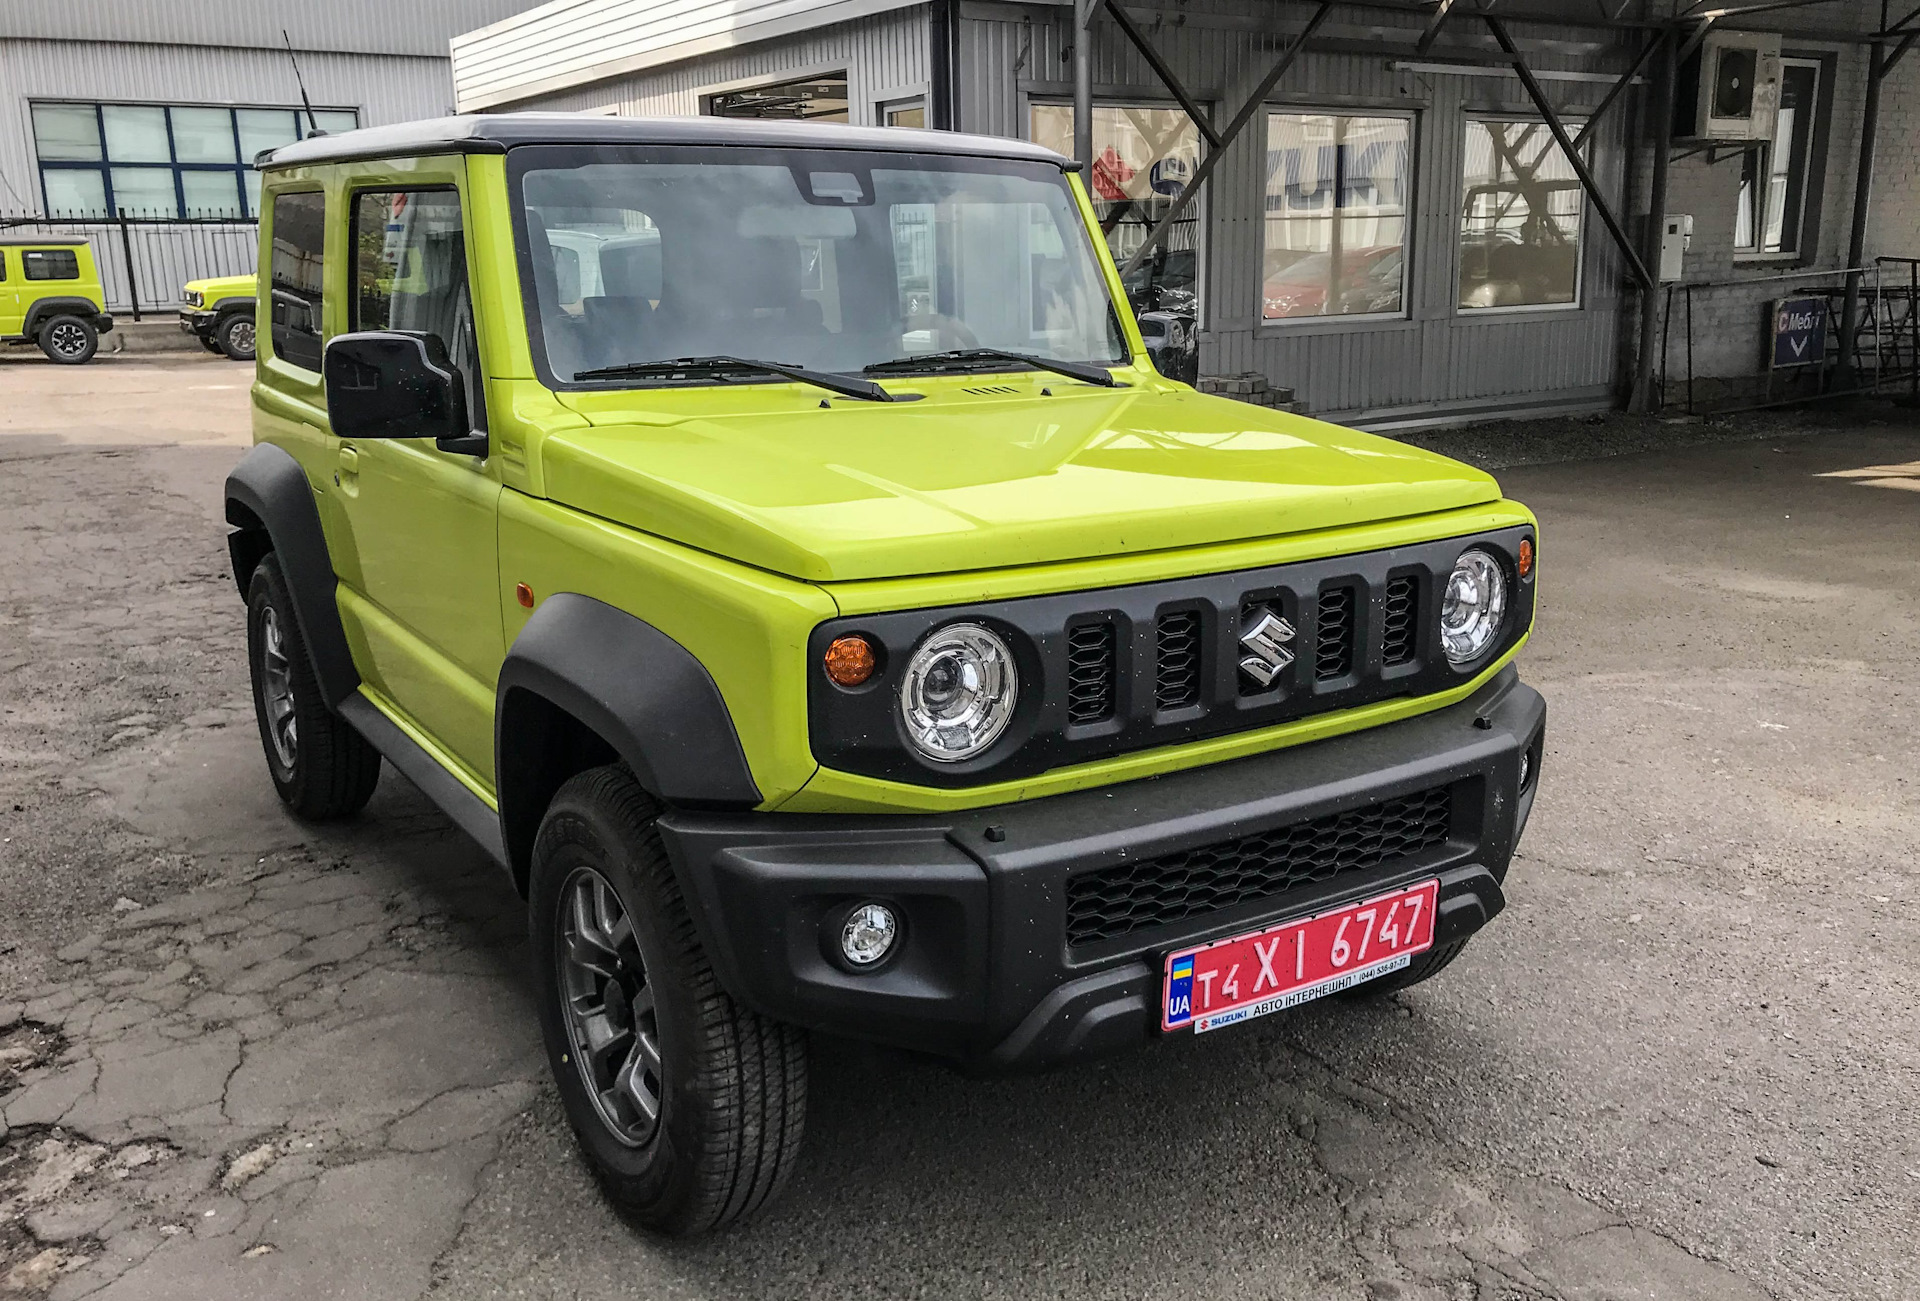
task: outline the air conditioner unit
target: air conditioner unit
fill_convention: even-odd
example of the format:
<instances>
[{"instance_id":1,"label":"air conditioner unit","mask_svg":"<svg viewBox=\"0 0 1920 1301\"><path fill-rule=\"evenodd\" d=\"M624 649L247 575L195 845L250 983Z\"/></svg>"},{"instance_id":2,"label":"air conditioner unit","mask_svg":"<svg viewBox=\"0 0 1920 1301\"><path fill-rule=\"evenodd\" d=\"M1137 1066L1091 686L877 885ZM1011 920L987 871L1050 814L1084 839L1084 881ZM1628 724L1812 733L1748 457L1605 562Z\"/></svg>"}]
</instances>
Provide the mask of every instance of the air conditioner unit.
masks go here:
<instances>
[{"instance_id":1,"label":"air conditioner unit","mask_svg":"<svg viewBox=\"0 0 1920 1301\"><path fill-rule=\"evenodd\" d=\"M1679 70L1674 122L1676 138L1707 141L1738 141L1771 140L1774 130L1780 94L1780 37L1772 34L1744 32L1712 32Z\"/></svg>"}]
</instances>

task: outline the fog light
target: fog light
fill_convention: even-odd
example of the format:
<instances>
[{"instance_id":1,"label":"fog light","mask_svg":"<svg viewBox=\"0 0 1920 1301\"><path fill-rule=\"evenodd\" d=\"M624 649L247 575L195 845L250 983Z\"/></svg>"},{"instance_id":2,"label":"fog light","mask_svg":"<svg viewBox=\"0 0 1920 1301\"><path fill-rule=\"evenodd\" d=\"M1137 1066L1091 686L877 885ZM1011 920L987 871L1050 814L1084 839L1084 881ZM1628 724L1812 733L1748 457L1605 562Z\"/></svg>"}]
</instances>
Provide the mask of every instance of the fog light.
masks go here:
<instances>
[{"instance_id":1,"label":"fog light","mask_svg":"<svg viewBox=\"0 0 1920 1301\"><path fill-rule=\"evenodd\" d=\"M869 902L854 909L843 924L840 941L843 957L855 967L869 967L883 960L891 952L899 933L898 922L892 910L883 903Z\"/></svg>"},{"instance_id":2,"label":"fog light","mask_svg":"<svg viewBox=\"0 0 1920 1301\"><path fill-rule=\"evenodd\" d=\"M1524 790L1530 781L1532 761L1530 750L1522 752L1519 762L1519 771L1518 784L1520 788Z\"/></svg>"}]
</instances>

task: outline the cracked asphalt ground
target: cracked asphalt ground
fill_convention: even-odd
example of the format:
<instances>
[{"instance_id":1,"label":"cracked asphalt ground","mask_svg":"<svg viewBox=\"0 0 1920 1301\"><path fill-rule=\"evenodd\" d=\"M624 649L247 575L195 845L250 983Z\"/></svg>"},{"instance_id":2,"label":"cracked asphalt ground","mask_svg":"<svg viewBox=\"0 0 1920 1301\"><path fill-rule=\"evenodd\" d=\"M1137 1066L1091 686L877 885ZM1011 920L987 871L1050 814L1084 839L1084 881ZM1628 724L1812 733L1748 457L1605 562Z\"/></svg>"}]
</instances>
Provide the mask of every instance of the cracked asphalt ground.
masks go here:
<instances>
[{"instance_id":1,"label":"cracked asphalt ground","mask_svg":"<svg viewBox=\"0 0 1920 1301\"><path fill-rule=\"evenodd\" d=\"M1509 881L1511 907L1442 978L1386 1001L1321 1003L1253 1025L1039 1078L982 1082L842 1041L816 1040L809 1146L784 1200L761 1222L698 1243L661 1243L621 1226L585 1178L544 1075L524 975L523 912L503 878L391 771L365 816L343 827L305 828L280 814L263 768L245 686L242 609L225 569L219 483L246 441L246 370L213 358L105 359L79 371L0 360L0 1294L140 1298L1227 1296L1348 1299L1911 1298L1920 1282L1913 1232L1920 1219L1919 880L1920 428L1899 412L1777 416L1739 431L1670 427L1687 448L1502 473L1543 516L1543 615L1523 669L1551 701L1540 804Z\"/></svg>"}]
</instances>

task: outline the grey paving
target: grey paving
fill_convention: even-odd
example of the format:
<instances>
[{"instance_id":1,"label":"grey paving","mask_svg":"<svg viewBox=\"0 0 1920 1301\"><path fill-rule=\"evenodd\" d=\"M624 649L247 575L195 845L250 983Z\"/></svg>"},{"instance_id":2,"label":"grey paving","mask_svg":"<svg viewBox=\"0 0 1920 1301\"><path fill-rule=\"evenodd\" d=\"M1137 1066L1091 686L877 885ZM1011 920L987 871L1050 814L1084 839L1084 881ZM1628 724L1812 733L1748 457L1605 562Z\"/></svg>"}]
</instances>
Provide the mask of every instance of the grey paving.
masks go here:
<instances>
[{"instance_id":1,"label":"grey paving","mask_svg":"<svg viewBox=\"0 0 1920 1301\"><path fill-rule=\"evenodd\" d=\"M526 992L521 908L504 880L391 774L364 818L324 832L287 821L275 807L244 696L240 608L222 568L217 482L244 439L244 398L220 363L99 364L94 417L20 367L0 422L0 1274L0 1295L125 1298L1229 1296L1350 1299L1908 1298L1920 1284L1912 1233L1920 1218L1919 712L1920 430L1893 412L1743 426L1741 440L1504 471L1506 485L1542 513L1543 616L1525 669L1549 696L1552 732L1540 805L1510 881L1512 908L1446 975L1387 1001L1337 1003L1074 1071L986 1083L845 1041L817 1041L808 1152L786 1197L762 1222L697 1243L661 1243L609 1214L577 1161L544 1073ZM168 402L210 411L208 434L141 417Z\"/></svg>"}]
</instances>

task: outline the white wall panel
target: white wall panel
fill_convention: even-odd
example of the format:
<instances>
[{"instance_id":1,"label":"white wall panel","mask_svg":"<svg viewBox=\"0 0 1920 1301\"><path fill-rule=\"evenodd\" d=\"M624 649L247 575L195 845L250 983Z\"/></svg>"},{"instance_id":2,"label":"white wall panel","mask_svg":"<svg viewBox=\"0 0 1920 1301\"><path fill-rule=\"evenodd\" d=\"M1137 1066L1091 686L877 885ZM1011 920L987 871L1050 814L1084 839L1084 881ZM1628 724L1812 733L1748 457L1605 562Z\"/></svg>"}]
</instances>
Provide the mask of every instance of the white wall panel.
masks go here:
<instances>
[{"instance_id":1,"label":"white wall panel","mask_svg":"<svg viewBox=\"0 0 1920 1301\"><path fill-rule=\"evenodd\" d=\"M298 50L422 55L445 58L450 37L496 21L529 6L528 0L147 0L5 0L0 5L0 38L114 42L255 49L281 49L283 28Z\"/></svg>"},{"instance_id":2,"label":"white wall panel","mask_svg":"<svg viewBox=\"0 0 1920 1301\"><path fill-rule=\"evenodd\" d=\"M569 91L585 85L782 37L807 39L823 27L908 7L914 0L679 0L558 0L452 41L453 75L460 110L475 111Z\"/></svg>"}]
</instances>

